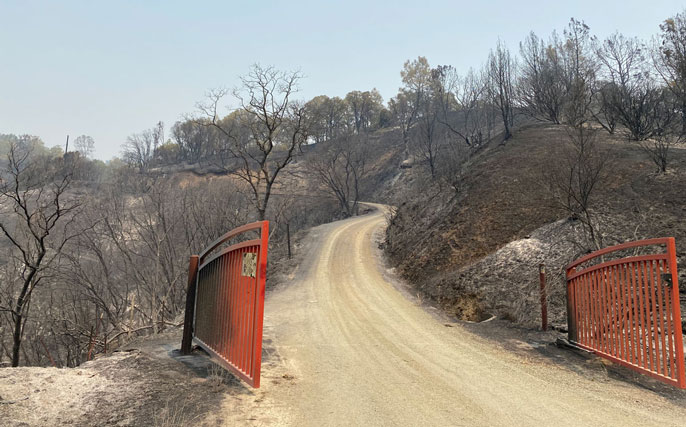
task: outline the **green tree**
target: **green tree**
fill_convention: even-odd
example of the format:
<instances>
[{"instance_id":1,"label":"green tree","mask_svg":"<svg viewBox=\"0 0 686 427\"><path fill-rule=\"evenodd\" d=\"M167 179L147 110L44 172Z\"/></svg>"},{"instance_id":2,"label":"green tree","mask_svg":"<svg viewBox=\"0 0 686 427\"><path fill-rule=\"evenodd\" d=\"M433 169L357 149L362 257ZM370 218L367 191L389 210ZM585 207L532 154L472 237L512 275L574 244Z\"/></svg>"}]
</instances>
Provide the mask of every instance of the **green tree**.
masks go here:
<instances>
[{"instance_id":1,"label":"green tree","mask_svg":"<svg viewBox=\"0 0 686 427\"><path fill-rule=\"evenodd\" d=\"M348 123L348 104L342 99L338 97L331 98L325 95L321 95L315 97L306 103L305 106L309 119L309 125L310 135L314 138L316 142L320 142L332 139L344 135L348 130L350 123Z\"/></svg>"},{"instance_id":2,"label":"green tree","mask_svg":"<svg viewBox=\"0 0 686 427\"><path fill-rule=\"evenodd\" d=\"M349 107L349 111L352 115L352 120L354 124L354 128L356 133L378 127L380 114L383 109L383 99L377 89L373 89L370 91L354 91L350 92L346 95L345 100Z\"/></svg>"}]
</instances>

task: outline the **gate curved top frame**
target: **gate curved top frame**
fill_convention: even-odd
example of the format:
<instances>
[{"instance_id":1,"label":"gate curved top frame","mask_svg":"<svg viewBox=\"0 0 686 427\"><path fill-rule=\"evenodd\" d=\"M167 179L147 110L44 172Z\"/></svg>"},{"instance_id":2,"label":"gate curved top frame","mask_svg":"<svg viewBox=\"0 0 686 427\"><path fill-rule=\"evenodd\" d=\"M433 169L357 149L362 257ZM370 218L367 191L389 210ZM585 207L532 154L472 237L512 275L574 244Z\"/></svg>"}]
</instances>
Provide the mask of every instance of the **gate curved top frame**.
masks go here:
<instances>
[{"instance_id":1,"label":"gate curved top frame","mask_svg":"<svg viewBox=\"0 0 686 427\"><path fill-rule=\"evenodd\" d=\"M260 230L264 231L263 228L265 224L268 226L268 221L259 221L247 224L233 229L220 237L213 242L198 255L199 259L199 264L203 265L206 257L218 247L227 241L241 234L255 230ZM265 236L260 235L260 239L255 239L250 241L242 242L225 249L213 257L213 259L217 256L223 253L229 252L232 248L237 249L237 245L245 244L251 242L256 242L252 244L260 244L260 242L268 238L268 227Z\"/></svg>"},{"instance_id":2,"label":"gate curved top frame","mask_svg":"<svg viewBox=\"0 0 686 427\"><path fill-rule=\"evenodd\" d=\"M638 260L643 257L651 257L652 260L656 257L670 261L667 257L670 250L670 244L674 249L675 245L674 237L667 238L660 238L648 239L630 242L608 247L595 251L576 260L565 267L567 274L567 279L570 279L570 273L577 275L592 269L610 265L619 261L624 261L628 258L623 258L619 260L605 262L591 266L577 272L576 268L580 265L593 259L604 255L619 251L638 247L647 246L665 245L668 253L632 257ZM674 266L676 266L676 258L674 258Z\"/></svg>"}]
</instances>

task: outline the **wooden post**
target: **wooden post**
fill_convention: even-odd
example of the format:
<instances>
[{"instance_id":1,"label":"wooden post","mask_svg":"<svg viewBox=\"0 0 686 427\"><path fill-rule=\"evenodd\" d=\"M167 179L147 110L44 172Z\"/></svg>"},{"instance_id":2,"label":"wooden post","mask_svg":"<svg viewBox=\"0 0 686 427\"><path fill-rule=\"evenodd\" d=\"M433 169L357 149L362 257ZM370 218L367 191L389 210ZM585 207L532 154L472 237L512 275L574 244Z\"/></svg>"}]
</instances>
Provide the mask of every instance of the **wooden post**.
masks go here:
<instances>
[{"instance_id":1,"label":"wooden post","mask_svg":"<svg viewBox=\"0 0 686 427\"><path fill-rule=\"evenodd\" d=\"M127 335L127 339L130 338L131 332L133 328L134 313L135 301L135 294L133 294L132 297L130 308L130 319L128 327Z\"/></svg>"},{"instance_id":2,"label":"wooden post","mask_svg":"<svg viewBox=\"0 0 686 427\"><path fill-rule=\"evenodd\" d=\"M286 224L287 232L287 236L288 254L288 259L291 259L292 255L291 253L291 249L290 230L289 223Z\"/></svg>"},{"instance_id":3,"label":"wooden post","mask_svg":"<svg viewBox=\"0 0 686 427\"><path fill-rule=\"evenodd\" d=\"M46 345L42 337L39 337L39 340L43 347L53 367L57 367L57 366Z\"/></svg>"},{"instance_id":4,"label":"wooden post","mask_svg":"<svg viewBox=\"0 0 686 427\"><path fill-rule=\"evenodd\" d=\"M181 354L190 354L192 345L193 327L195 303L196 291L196 278L198 269L199 257L196 255L191 255L189 263L188 284L187 291L183 335L181 350Z\"/></svg>"},{"instance_id":5,"label":"wooden post","mask_svg":"<svg viewBox=\"0 0 686 427\"><path fill-rule=\"evenodd\" d=\"M90 333L88 350L87 355L87 361L89 361L91 360L91 356L94 344L94 330L93 326L91 326Z\"/></svg>"},{"instance_id":6,"label":"wooden post","mask_svg":"<svg viewBox=\"0 0 686 427\"><path fill-rule=\"evenodd\" d=\"M543 331L547 331L548 326L547 313L547 294L546 287L545 270L545 266L542 262L539 266L540 293L541 315L541 327Z\"/></svg>"},{"instance_id":7,"label":"wooden post","mask_svg":"<svg viewBox=\"0 0 686 427\"><path fill-rule=\"evenodd\" d=\"M87 360L91 360L97 339L97 337L99 334L99 330L100 322L102 318L102 313L100 316L96 318L96 325L94 334L93 335L93 330L91 327L91 335L92 333L91 341L89 345L89 349L88 353Z\"/></svg>"}]
</instances>

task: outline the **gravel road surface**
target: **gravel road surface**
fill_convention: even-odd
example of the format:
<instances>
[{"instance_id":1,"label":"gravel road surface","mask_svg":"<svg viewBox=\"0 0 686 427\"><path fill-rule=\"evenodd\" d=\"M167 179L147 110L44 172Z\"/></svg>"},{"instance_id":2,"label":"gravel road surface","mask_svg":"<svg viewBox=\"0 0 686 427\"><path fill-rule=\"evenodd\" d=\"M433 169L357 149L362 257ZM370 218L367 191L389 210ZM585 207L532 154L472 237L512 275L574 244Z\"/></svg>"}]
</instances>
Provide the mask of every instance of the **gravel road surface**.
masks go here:
<instances>
[{"instance_id":1,"label":"gravel road surface","mask_svg":"<svg viewBox=\"0 0 686 427\"><path fill-rule=\"evenodd\" d=\"M492 426L535 425L578 426L684 425L686 410L678 402L621 381L612 380L600 382L554 363L533 361L504 350L458 325L450 327L394 287L392 276L384 267L378 246L386 223L385 207L377 206L379 210L367 215L318 227L310 234L303 261L293 277L293 283L271 295L266 304L266 335L271 336L282 361L285 381L276 379L275 371L267 370L262 389L268 407L280 416L271 419L294 425L383 425Z\"/></svg>"}]
</instances>

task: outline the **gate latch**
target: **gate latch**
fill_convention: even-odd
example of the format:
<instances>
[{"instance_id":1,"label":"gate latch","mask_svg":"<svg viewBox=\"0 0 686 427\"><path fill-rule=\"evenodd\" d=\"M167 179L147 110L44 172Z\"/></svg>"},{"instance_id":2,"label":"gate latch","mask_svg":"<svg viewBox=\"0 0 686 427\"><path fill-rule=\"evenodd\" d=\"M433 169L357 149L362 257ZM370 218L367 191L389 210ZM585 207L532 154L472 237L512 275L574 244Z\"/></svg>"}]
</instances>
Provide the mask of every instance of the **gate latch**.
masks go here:
<instances>
[{"instance_id":1,"label":"gate latch","mask_svg":"<svg viewBox=\"0 0 686 427\"><path fill-rule=\"evenodd\" d=\"M672 278L672 274L670 273L662 273L661 276L662 280L666 285L668 287L672 287L673 285Z\"/></svg>"}]
</instances>

